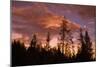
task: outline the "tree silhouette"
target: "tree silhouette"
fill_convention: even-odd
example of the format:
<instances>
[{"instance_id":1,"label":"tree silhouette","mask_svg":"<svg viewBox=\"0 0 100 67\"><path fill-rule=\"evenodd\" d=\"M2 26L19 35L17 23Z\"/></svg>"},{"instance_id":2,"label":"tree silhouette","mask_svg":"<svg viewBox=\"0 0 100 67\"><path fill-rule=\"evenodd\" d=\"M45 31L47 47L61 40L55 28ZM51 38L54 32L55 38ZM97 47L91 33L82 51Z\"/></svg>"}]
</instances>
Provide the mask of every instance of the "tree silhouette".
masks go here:
<instances>
[{"instance_id":1,"label":"tree silhouette","mask_svg":"<svg viewBox=\"0 0 100 67\"><path fill-rule=\"evenodd\" d=\"M85 36L84 40L85 38L85 42L87 49L86 47L87 53L87 57L90 61L92 54L91 55L92 48L91 50L92 43L89 36L87 29L85 32Z\"/></svg>"},{"instance_id":2,"label":"tree silhouette","mask_svg":"<svg viewBox=\"0 0 100 67\"><path fill-rule=\"evenodd\" d=\"M90 61L91 59L91 55L92 57L91 52L91 48L92 42L91 44L90 38L88 34L88 32L89 31L85 30L85 34L83 34L83 29L81 27L80 32L80 40L82 45L81 50L80 57L79 57L82 62L82 60L85 61Z\"/></svg>"},{"instance_id":3,"label":"tree silhouette","mask_svg":"<svg viewBox=\"0 0 100 67\"><path fill-rule=\"evenodd\" d=\"M13 40L12 43L12 66L17 66L32 65L48 64L61 63L73 62L88 61L92 61L91 58L92 55L91 54L92 49L91 48L91 44L92 46L91 40L89 34L87 30L83 30L81 27L78 31L79 31L80 39L79 38L80 42L81 48L82 49L78 48L80 50L77 54L76 56L76 53L72 53L75 52L74 48L75 48L74 44L73 46L69 44L73 44L72 38L74 38L70 35L73 35L70 33L74 32L70 29L69 28L67 24L68 22L64 19L63 18L61 25L59 35L60 33L60 37L58 37L57 46L58 47L50 48L50 43L51 37L49 36L51 36L50 32L47 33L46 38L46 43L45 41L46 46L44 47L43 48L42 43L40 40L39 42L35 33L32 37L32 40L30 42L30 46L26 51L25 45L24 47L24 42L22 42L19 40Z\"/></svg>"},{"instance_id":4,"label":"tree silhouette","mask_svg":"<svg viewBox=\"0 0 100 67\"><path fill-rule=\"evenodd\" d=\"M25 50L26 52L24 45L24 43L21 43L20 40L14 40L12 43L12 65L18 65L23 64L23 63L25 60L26 55L25 54Z\"/></svg>"},{"instance_id":5,"label":"tree silhouette","mask_svg":"<svg viewBox=\"0 0 100 67\"><path fill-rule=\"evenodd\" d=\"M65 51L64 47L65 49L65 45L69 44L70 42L73 43L72 40L71 34L71 30L68 26L67 23L68 23L67 19L66 21L64 16L62 22L60 29L60 33L58 34L60 34L60 38L61 42L60 44L62 44L62 50L61 50L64 54L64 49ZM66 44L66 43L67 43L68 44Z\"/></svg>"},{"instance_id":6,"label":"tree silhouette","mask_svg":"<svg viewBox=\"0 0 100 67\"><path fill-rule=\"evenodd\" d=\"M50 46L50 33L48 31L46 41L46 49L49 50Z\"/></svg>"},{"instance_id":7,"label":"tree silhouette","mask_svg":"<svg viewBox=\"0 0 100 67\"><path fill-rule=\"evenodd\" d=\"M36 33L35 35L34 33L31 41L31 47L36 47L37 41Z\"/></svg>"},{"instance_id":8,"label":"tree silhouette","mask_svg":"<svg viewBox=\"0 0 100 67\"><path fill-rule=\"evenodd\" d=\"M61 40L62 48L62 52L64 52L64 45L66 33L66 21L62 20L62 22L60 32Z\"/></svg>"}]
</instances>

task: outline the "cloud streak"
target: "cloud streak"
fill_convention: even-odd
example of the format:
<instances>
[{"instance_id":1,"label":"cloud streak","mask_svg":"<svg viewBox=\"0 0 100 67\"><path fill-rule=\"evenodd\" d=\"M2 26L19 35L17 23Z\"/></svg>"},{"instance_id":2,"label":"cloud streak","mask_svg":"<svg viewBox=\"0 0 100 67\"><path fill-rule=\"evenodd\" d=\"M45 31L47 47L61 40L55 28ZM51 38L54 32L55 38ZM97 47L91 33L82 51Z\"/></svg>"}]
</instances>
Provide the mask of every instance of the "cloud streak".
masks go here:
<instances>
[{"instance_id":1,"label":"cloud streak","mask_svg":"<svg viewBox=\"0 0 100 67\"><path fill-rule=\"evenodd\" d=\"M61 25L63 19L67 21L69 23L67 23L69 28L74 29L72 30L79 29L82 25L86 24L88 25L90 23L90 27L91 31L94 30L94 28L95 26L91 23L88 21L87 17L91 18L89 19L94 19L95 15L95 7L87 6L89 7L85 6L81 6L69 5L60 4L62 5L56 4L48 4L44 3L30 2L25 2L13 1L12 6L13 6L12 9L12 33L15 32L23 34L29 36L27 37L31 37L33 33L38 33L40 39L41 36L41 38L45 37L47 32L49 31L53 33L52 34L54 37L58 32L58 30ZM16 33L14 34L16 35L13 34L12 38L14 37L16 38L18 36L18 37L22 35L17 35L16 34ZM89 22L89 23L84 23L84 21ZM92 20L91 22L95 22L94 23L96 22ZM65 16L65 19L62 17ZM93 10L92 11L92 12L89 11ZM92 28L93 26L93 29Z\"/></svg>"}]
</instances>

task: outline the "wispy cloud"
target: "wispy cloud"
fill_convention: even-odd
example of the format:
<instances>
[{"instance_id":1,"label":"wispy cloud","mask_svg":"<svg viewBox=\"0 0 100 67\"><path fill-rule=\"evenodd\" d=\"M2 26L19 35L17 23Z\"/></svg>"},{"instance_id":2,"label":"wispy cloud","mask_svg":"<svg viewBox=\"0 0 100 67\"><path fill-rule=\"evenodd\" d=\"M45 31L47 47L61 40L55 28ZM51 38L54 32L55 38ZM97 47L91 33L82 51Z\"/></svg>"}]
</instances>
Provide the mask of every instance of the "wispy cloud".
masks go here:
<instances>
[{"instance_id":1,"label":"wispy cloud","mask_svg":"<svg viewBox=\"0 0 100 67\"><path fill-rule=\"evenodd\" d=\"M69 23L67 23L69 28L73 29L73 30L81 28L79 27L85 24L89 26L89 28L91 28L90 32L91 31L95 30L94 28L95 26L87 20L94 19L95 15L95 7L89 6L82 6L68 5L60 4L62 5L56 4L48 4L44 3L30 2L21 2L15 1L13 2L12 13L12 33L13 31L18 33L25 34L29 37L32 37L30 36L34 33L38 33L39 36L43 38L43 36L46 36L46 34L48 31L52 31L52 35L56 35L54 34L58 33L58 29L61 25L63 17L61 16L65 16L65 17L64 21L65 20ZM93 22L95 23L95 21L90 21ZM87 18L88 17L90 18ZM85 21L87 22L84 22Z\"/></svg>"}]
</instances>

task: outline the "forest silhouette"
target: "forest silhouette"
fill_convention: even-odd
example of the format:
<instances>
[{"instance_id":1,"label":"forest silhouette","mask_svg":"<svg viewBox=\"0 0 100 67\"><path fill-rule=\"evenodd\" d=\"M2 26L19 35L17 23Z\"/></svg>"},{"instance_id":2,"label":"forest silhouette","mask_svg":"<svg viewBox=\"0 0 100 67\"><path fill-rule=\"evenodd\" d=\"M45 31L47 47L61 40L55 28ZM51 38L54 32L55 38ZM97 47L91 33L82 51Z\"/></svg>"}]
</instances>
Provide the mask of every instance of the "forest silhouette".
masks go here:
<instances>
[{"instance_id":1,"label":"forest silhouette","mask_svg":"<svg viewBox=\"0 0 100 67\"><path fill-rule=\"evenodd\" d=\"M84 31L84 35L83 32L83 28L78 29L79 37L81 39L77 39L80 41L81 45L81 49L82 50L78 51L77 55L74 55L69 57L64 54L68 51L66 49L68 48L65 46L72 44L73 44L71 33L71 30L68 28L65 20L63 20L63 23L61 25L59 35L60 36L59 40L60 40L57 46L59 48L55 49L57 48L51 48L50 45L50 39L51 41L50 34L52 33L48 32L47 31L46 41L46 45L43 49L41 46L41 42L40 44L37 44L38 40L37 41L37 36L35 33L32 37L32 40L30 42L30 47L26 49L27 48L23 45L26 45L22 42L19 41L21 40L13 40L12 43L11 47L12 55L12 66L18 66L33 65L49 64L64 63L80 62L90 61L94 61L97 59L91 59L91 57L93 53L90 51L94 50L91 48L92 44L90 37L87 30Z\"/></svg>"}]
</instances>

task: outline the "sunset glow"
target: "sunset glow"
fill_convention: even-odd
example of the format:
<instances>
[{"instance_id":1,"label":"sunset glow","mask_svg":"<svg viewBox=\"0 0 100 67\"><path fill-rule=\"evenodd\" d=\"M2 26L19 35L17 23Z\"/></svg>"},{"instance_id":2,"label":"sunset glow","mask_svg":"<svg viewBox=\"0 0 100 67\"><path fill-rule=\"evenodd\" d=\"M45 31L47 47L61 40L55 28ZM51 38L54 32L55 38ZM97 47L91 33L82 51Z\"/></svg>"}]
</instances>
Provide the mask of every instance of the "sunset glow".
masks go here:
<instances>
[{"instance_id":1,"label":"sunset glow","mask_svg":"<svg viewBox=\"0 0 100 67\"><path fill-rule=\"evenodd\" d=\"M57 42L58 44L57 39L56 37L55 37L51 39L50 44L51 48L56 47L57 47Z\"/></svg>"},{"instance_id":2,"label":"sunset glow","mask_svg":"<svg viewBox=\"0 0 100 67\"><path fill-rule=\"evenodd\" d=\"M96 29L96 6L81 5L67 4L48 3L36 2L32 2L16 1L12 1L12 27L11 31L12 51L12 55L13 65L27 65L44 64L66 62L66 63L73 62L74 62L95 61L96 59L96 36L95 27Z\"/></svg>"}]
</instances>

